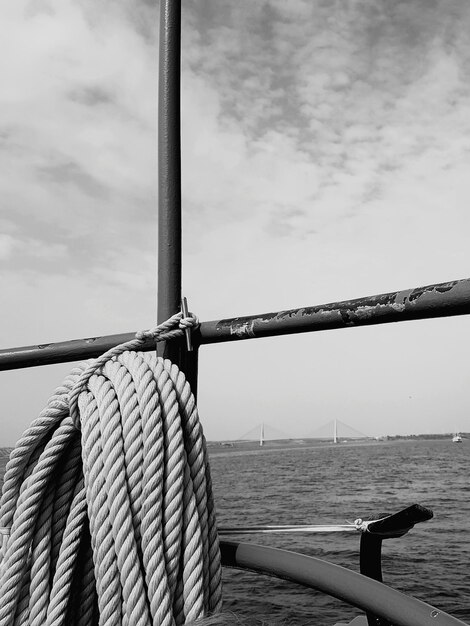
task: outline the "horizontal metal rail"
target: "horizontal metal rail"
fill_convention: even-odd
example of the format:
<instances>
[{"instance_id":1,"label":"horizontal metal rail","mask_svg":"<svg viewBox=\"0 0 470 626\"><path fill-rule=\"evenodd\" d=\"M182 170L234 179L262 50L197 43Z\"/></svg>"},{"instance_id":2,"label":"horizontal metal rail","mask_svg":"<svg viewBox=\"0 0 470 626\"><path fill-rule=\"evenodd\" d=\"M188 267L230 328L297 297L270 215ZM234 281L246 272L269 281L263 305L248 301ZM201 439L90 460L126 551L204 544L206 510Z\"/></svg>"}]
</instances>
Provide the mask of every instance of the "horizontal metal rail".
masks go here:
<instances>
[{"instance_id":1,"label":"horizontal metal rail","mask_svg":"<svg viewBox=\"0 0 470 626\"><path fill-rule=\"evenodd\" d=\"M222 526L218 528L219 535L223 536L249 534L287 534L296 533L300 534L329 533L341 532L342 533L349 533L354 532L356 534L362 530L360 526L355 524L339 524L337 525L261 525L241 527L226 527Z\"/></svg>"},{"instance_id":2,"label":"horizontal metal rail","mask_svg":"<svg viewBox=\"0 0 470 626\"><path fill-rule=\"evenodd\" d=\"M250 571L291 581L312 589L316 589L362 609L397 626L466 626L462 621L434 607L411 596L406 595L377 581L337 565L332 564L315 557L255 544L221 541L222 565Z\"/></svg>"},{"instance_id":3,"label":"horizontal metal rail","mask_svg":"<svg viewBox=\"0 0 470 626\"><path fill-rule=\"evenodd\" d=\"M214 321L202 322L199 329L193 333L193 344L199 345L308 332L422 319L470 314L470 279L459 280L340 302L270 313ZM133 338L135 333L120 334L0 350L0 371L64 362L70 362L95 357L118 344ZM156 349L152 341L144 345L143 350Z\"/></svg>"}]
</instances>

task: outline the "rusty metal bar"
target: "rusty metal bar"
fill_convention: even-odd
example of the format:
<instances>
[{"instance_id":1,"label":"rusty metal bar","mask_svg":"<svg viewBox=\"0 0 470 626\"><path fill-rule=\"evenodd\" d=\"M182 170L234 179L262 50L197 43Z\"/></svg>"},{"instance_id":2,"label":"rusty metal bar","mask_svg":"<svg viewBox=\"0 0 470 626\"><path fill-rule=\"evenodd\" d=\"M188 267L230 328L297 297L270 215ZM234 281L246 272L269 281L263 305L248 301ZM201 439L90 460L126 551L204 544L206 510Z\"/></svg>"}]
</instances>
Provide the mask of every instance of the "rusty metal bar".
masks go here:
<instances>
[{"instance_id":1,"label":"rusty metal bar","mask_svg":"<svg viewBox=\"0 0 470 626\"><path fill-rule=\"evenodd\" d=\"M199 345L255 338L386 323L470 314L470 279L455 281L335 303L265 314L203 322L199 330L193 333L193 342L196 349ZM98 356L108 349L133 337L134 333L123 334L0 350L0 371L64 362L70 362ZM150 341L143 349L152 350L156 346ZM192 367L197 372L197 362Z\"/></svg>"},{"instance_id":2,"label":"rusty metal bar","mask_svg":"<svg viewBox=\"0 0 470 626\"><path fill-rule=\"evenodd\" d=\"M470 314L470 279L455 281L361 298L353 300L251 316L228 319L204 323L201 327L201 336L200 343L205 344L237 340L315 331L429 318Z\"/></svg>"}]
</instances>

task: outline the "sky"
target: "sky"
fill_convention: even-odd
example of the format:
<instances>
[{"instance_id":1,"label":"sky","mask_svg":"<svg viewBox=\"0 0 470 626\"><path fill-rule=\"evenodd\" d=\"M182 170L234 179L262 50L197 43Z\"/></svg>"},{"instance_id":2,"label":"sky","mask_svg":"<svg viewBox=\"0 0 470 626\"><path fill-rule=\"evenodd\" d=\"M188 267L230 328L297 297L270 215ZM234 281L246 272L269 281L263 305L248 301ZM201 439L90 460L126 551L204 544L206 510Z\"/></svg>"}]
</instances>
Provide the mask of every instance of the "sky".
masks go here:
<instances>
[{"instance_id":1,"label":"sky","mask_svg":"<svg viewBox=\"0 0 470 626\"><path fill-rule=\"evenodd\" d=\"M468 251L470 176L470 4L464 0L189 0L183 2L182 53L183 291L200 320L212 320L326 303L468 277ZM14 0L0 6L0 265L1 305L0 346L4 348L132 331L155 326L156 316L158 1ZM367 435L470 431L468 318L462 317L323 332L202 347L200 356L199 409L207 439L234 439L263 422L294 437L307 436L335 417ZM12 445L41 410L72 364L0 373L1 445Z\"/></svg>"}]
</instances>

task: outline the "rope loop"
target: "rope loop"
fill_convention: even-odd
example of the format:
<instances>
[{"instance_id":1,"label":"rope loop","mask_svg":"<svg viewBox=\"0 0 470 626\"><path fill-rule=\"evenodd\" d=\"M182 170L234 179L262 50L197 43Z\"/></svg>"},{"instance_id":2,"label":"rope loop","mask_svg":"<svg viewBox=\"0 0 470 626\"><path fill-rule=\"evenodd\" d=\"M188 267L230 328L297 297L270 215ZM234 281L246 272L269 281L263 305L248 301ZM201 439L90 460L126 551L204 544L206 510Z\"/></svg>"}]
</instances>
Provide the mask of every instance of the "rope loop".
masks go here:
<instances>
[{"instance_id":1,"label":"rope loop","mask_svg":"<svg viewBox=\"0 0 470 626\"><path fill-rule=\"evenodd\" d=\"M138 341L144 342L150 339L158 340L160 341L173 338L182 335L184 330L194 328L199 325L199 320L193 313L189 312L188 316L184 316L182 312L178 312L166 321L152 329L144 331L137 332L135 336ZM174 329L178 331L174 335L173 333Z\"/></svg>"},{"instance_id":2,"label":"rope loop","mask_svg":"<svg viewBox=\"0 0 470 626\"><path fill-rule=\"evenodd\" d=\"M74 368L12 451L6 470L0 504L0 530L3 545L0 557L0 626L14 626L27 623L32 626L177 626L221 610L221 562L207 449L193 394L183 373L171 361L137 351L149 337L159 340L172 338L197 325L197 317L178 314L151 330L138 333L134 339L112 349L94 361L84 362Z\"/></svg>"},{"instance_id":3,"label":"rope loop","mask_svg":"<svg viewBox=\"0 0 470 626\"><path fill-rule=\"evenodd\" d=\"M76 383L70 395L70 414L73 422L78 429L80 425L78 406L78 398L80 394L86 387L89 380L93 374L97 373L108 360L117 358L121 354L127 351L137 350L142 347L147 340L152 339L156 341L168 340L182 336L186 328L191 328L199 325L199 321L197 317L190 312L186 318L180 311L164 322L149 330L137 332L134 339L115 346L93 361L82 374Z\"/></svg>"}]
</instances>

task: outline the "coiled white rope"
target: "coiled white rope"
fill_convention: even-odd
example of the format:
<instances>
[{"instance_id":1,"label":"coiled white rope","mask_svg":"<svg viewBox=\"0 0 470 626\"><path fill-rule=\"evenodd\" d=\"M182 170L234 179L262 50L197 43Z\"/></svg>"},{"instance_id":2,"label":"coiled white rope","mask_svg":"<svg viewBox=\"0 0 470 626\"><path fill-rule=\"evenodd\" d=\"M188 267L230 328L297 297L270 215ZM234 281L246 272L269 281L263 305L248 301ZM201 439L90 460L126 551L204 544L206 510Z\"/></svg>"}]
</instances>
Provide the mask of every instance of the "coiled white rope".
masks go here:
<instances>
[{"instance_id":1,"label":"coiled white rope","mask_svg":"<svg viewBox=\"0 0 470 626\"><path fill-rule=\"evenodd\" d=\"M196 321L178 314L154 330L136 334L136 339L115 348L96 360L78 365L53 394L44 410L19 441L7 465L0 504L0 525L3 539L0 572L0 626L27 625L34 626L93 626L177 626L221 609L221 564L206 446L194 398L184 375L175 365L152 354L135 352L149 337L160 340L178 336Z\"/></svg>"}]
</instances>

